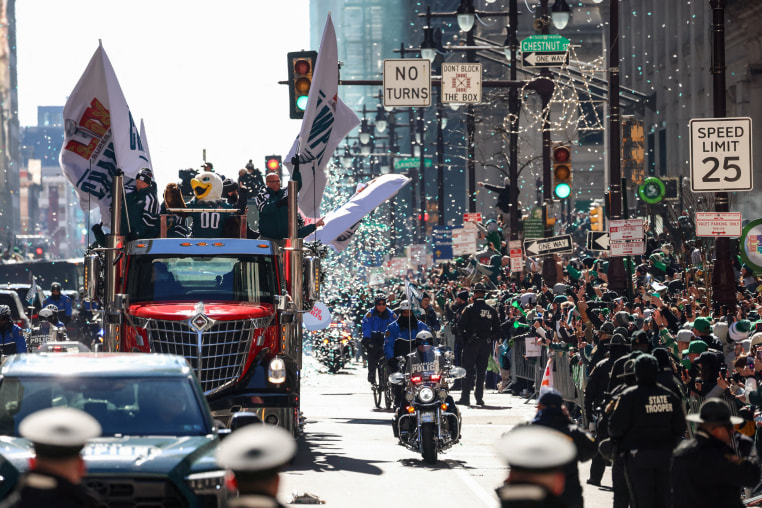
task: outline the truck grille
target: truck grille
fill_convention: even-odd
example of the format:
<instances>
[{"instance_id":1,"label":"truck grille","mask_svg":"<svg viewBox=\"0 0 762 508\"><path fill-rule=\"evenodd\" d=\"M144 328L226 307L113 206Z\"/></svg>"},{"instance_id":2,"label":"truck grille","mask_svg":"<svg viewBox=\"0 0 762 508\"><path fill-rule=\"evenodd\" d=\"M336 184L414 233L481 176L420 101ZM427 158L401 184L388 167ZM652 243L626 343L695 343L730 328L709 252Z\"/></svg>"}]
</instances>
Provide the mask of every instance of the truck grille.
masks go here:
<instances>
[{"instance_id":1,"label":"truck grille","mask_svg":"<svg viewBox=\"0 0 762 508\"><path fill-rule=\"evenodd\" d=\"M99 477L87 477L83 479L83 484L93 492L98 500L98 508L176 508L187 507L188 503L172 483L162 479L145 479L135 480L127 478Z\"/></svg>"},{"instance_id":2,"label":"truck grille","mask_svg":"<svg viewBox=\"0 0 762 508\"><path fill-rule=\"evenodd\" d=\"M198 315L190 320L182 321L143 319L134 319L136 325L147 330L151 351L183 356L194 370L206 395L216 393L236 381L242 374L256 329L263 329L258 338L258 345L262 345L264 338L264 331L273 317L230 321L216 321L204 316L200 319Z\"/></svg>"}]
</instances>

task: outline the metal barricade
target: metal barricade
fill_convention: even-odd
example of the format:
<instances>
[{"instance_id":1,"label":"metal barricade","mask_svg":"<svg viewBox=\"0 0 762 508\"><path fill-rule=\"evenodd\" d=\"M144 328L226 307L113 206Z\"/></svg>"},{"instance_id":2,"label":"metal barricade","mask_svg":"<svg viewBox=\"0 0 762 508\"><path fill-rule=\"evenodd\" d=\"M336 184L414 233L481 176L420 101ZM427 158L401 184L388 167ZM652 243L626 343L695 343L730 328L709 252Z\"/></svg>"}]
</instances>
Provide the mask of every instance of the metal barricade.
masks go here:
<instances>
[{"instance_id":1,"label":"metal barricade","mask_svg":"<svg viewBox=\"0 0 762 508\"><path fill-rule=\"evenodd\" d=\"M691 395L691 396L683 399L683 404L687 414L699 414L701 405L705 400L705 398L701 396ZM728 405L732 416L740 416L739 408L734 397L723 394L720 398ZM696 428L698 424L690 422L688 422L688 431L690 436L693 437Z\"/></svg>"},{"instance_id":2,"label":"metal barricade","mask_svg":"<svg viewBox=\"0 0 762 508\"><path fill-rule=\"evenodd\" d=\"M511 376L528 380L533 382L535 387L535 391L539 390L541 384L543 372L548 358L546 349L543 348L541 357L533 357L527 358L524 356L526 351L525 340L515 340L511 352Z\"/></svg>"}]
</instances>

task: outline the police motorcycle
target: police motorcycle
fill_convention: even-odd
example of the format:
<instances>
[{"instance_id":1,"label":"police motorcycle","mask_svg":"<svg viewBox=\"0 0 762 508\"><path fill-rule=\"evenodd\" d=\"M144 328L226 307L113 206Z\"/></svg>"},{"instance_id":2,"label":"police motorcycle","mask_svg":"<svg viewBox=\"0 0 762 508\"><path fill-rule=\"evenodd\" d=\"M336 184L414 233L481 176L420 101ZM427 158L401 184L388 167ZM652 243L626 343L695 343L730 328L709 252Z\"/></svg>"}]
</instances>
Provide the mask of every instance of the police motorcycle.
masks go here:
<instances>
[{"instance_id":1,"label":"police motorcycle","mask_svg":"<svg viewBox=\"0 0 762 508\"><path fill-rule=\"evenodd\" d=\"M401 356L396 359L399 371L389 375L389 383L403 387L403 397L399 404L394 422L394 432L401 445L422 455L424 462L431 464L436 463L438 453L443 452L459 442L462 421L460 413L448 391L454 380L464 377L466 373L464 368L452 365L452 351L434 347L434 338L429 331L420 331L416 337L416 350L405 357Z\"/></svg>"},{"instance_id":2,"label":"police motorcycle","mask_svg":"<svg viewBox=\"0 0 762 508\"><path fill-rule=\"evenodd\" d=\"M326 366L330 373L337 373L351 358L351 335L340 327L332 325L315 336L313 347L313 353L316 359L321 363Z\"/></svg>"},{"instance_id":3,"label":"police motorcycle","mask_svg":"<svg viewBox=\"0 0 762 508\"><path fill-rule=\"evenodd\" d=\"M58 319L58 309L55 305L50 304L40 310L38 314L39 318L39 322L37 326L33 328L31 333L26 339L28 351L36 351L41 345L47 342L58 342L68 340L65 326L58 326L63 325Z\"/></svg>"}]
</instances>

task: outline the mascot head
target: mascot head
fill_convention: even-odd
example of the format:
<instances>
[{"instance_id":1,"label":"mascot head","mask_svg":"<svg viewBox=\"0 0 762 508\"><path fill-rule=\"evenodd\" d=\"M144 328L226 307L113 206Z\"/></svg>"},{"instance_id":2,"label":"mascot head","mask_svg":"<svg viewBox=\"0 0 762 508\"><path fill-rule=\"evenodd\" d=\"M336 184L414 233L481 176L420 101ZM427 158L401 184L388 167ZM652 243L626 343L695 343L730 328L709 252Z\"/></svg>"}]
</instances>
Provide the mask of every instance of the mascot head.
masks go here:
<instances>
[{"instance_id":1,"label":"mascot head","mask_svg":"<svg viewBox=\"0 0 762 508\"><path fill-rule=\"evenodd\" d=\"M218 174L210 172L204 172L191 180L191 185L195 196L198 201L216 201L221 199L223 187L223 181Z\"/></svg>"}]
</instances>

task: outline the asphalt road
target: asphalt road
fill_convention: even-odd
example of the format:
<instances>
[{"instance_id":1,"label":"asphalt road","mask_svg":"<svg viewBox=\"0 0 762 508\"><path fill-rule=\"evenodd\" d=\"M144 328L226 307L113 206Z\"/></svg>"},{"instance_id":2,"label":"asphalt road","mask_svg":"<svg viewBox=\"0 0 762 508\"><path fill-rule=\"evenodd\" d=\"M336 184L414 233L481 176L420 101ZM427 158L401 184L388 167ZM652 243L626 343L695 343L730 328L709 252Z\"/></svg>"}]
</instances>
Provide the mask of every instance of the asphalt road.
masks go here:
<instances>
[{"instance_id":1,"label":"asphalt road","mask_svg":"<svg viewBox=\"0 0 762 508\"><path fill-rule=\"evenodd\" d=\"M500 505L494 490L506 479L508 468L495 456L494 447L501 435L517 424L529 420L535 412L535 402L486 389L485 398L486 406L461 407L463 425L461 442L440 456L436 465L425 465L419 455L397 444L391 429L392 411L375 409L365 370L358 364L351 364L334 375L323 372L308 357L305 362L303 382L302 410L306 418L305 434L299 441L299 453L294 463L282 475L279 497L285 505L290 503L294 495L307 493L320 499L328 506L340 507L361 506L365 508L383 507L442 506L496 507ZM612 491L585 485L590 462L580 465L580 477L585 489L585 506L592 507L612 506ZM606 469L603 484L611 486L610 468Z\"/></svg>"}]
</instances>

